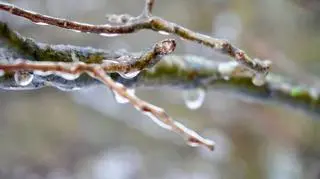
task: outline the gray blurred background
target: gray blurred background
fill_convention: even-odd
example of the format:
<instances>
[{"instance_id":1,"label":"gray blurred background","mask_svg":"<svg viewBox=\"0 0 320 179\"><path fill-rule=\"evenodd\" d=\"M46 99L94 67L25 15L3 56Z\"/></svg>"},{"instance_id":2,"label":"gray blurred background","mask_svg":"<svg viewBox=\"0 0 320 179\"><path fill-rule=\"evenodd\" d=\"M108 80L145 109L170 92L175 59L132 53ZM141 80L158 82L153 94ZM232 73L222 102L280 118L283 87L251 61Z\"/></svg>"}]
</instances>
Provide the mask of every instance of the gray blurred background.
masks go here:
<instances>
[{"instance_id":1,"label":"gray blurred background","mask_svg":"<svg viewBox=\"0 0 320 179\"><path fill-rule=\"evenodd\" d=\"M137 96L165 109L172 117L216 142L217 146L213 153L201 148L193 148L186 145L180 137L159 127L128 104L119 104L114 101L111 91L102 86L74 92L64 92L51 88L42 89L37 91L10 92L0 91L0 178L9 179L72 179L76 178L111 179L151 178L186 179L258 179L293 179L304 178L313 179L320 178L320 128L319 117L294 108L265 101L257 101L249 97L221 91L207 91L203 106L197 110L190 110L185 106L182 89L137 89ZM227 39L249 53L253 57L272 60L274 64L273 71L310 85L320 88L320 50L320 2L315 0L157 0L154 14L199 32L216 37ZM83 34L48 26L37 26L26 20L0 12L0 19L25 36L33 38L41 42L56 44L68 44L106 49L126 49L130 51L139 51L151 46L154 42L168 37L149 31L141 31L135 34L109 38L91 34ZM128 13L137 16L143 8L144 0L11 0L6 1L27 9L53 16L95 24L106 23L105 15L115 13ZM207 57L213 60L221 60L221 56L214 54L211 50L190 42L183 41L173 36L168 36L177 39L178 43L176 54L190 53Z\"/></svg>"}]
</instances>

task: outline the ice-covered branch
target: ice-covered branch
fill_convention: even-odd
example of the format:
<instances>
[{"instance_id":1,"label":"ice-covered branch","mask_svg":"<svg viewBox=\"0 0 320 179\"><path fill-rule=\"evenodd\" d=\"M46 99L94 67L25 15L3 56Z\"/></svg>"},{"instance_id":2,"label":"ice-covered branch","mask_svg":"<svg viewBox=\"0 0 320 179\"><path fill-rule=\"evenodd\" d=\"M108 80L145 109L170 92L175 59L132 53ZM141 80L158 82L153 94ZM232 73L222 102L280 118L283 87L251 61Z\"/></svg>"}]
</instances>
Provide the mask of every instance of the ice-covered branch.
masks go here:
<instances>
[{"instance_id":1,"label":"ice-covered branch","mask_svg":"<svg viewBox=\"0 0 320 179\"><path fill-rule=\"evenodd\" d=\"M42 87L46 85L54 86L61 89L66 89L59 85L59 81L51 80L57 77L66 81L73 81L80 78L80 75L87 75L89 81L94 79L108 86L109 88L121 102L129 102L138 110L149 117L160 126L164 128L175 132L187 140L188 144L195 146L202 145L213 151L215 144L211 141L202 137L195 132L187 128L180 123L175 121L162 109L140 99L134 95L134 91L129 89L122 84L113 80L107 73L115 73L125 78L133 78L142 70L153 67L161 58L161 57L170 53L174 50L176 45L174 40L164 40L156 44L149 50L137 54L121 51L121 53L111 52L78 47L61 45L57 46L37 43L29 39L27 39L12 31L4 24L0 24L0 32L1 36L0 45L0 79L1 87L8 90L21 89L33 89ZM72 89L77 88L73 85Z\"/></svg>"},{"instance_id":2,"label":"ice-covered branch","mask_svg":"<svg viewBox=\"0 0 320 179\"><path fill-rule=\"evenodd\" d=\"M276 101L281 103L298 107L307 111L313 111L320 115L320 100L319 89L307 86L303 84L295 83L284 77L271 73L266 77L266 82L259 86L251 82L255 74L238 63L234 61L226 62L218 62L213 59L207 59L191 55L169 55L161 56L158 60L151 60L152 64L158 62L154 67L143 70L139 73L121 73L110 73L112 79L130 88L147 87L151 88L156 87L164 87L166 86L185 89L194 88L217 89L229 92L239 92L257 99L261 99L269 101ZM154 50L156 46L145 52L135 53L129 53L122 50L113 52L85 47L80 47L68 45L50 45L39 43L27 38L22 37L2 23L0 26L0 56L2 60L7 59L25 59L33 61L58 62L77 62L77 60L86 64L103 64L106 66L120 63L111 63L120 60L121 64L129 64L120 56L125 56L129 59L139 59ZM54 74L41 75L34 74L34 78L30 84L21 86L15 82L14 73L6 73L5 76L0 77L0 88L10 90L20 90L35 89L47 86L52 86L64 90L72 90L84 88L95 85L101 84L101 82L84 74L72 80L63 78L61 74L56 75ZM116 72L109 69L105 69L110 72ZM115 69L121 72L121 68ZM165 41L164 42L170 42L170 40Z\"/></svg>"},{"instance_id":3,"label":"ice-covered branch","mask_svg":"<svg viewBox=\"0 0 320 179\"><path fill-rule=\"evenodd\" d=\"M265 77L269 71L270 65L270 61L266 61L256 60L250 57L243 51L231 44L226 40L216 39L212 37L198 33L174 23L153 15L151 13L156 0L146 0L145 7L141 14L137 17L133 17L129 15L111 15L109 19L117 24L108 24L96 25L72 21L44 15L17 7L11 4L0 2L0 10L10 12L8 13L28 19L37 24L42 25L51 25L80 32L89 33L95 33L104 36L116 36L114 35L133 33L142 29L149 29L164 34L173 34L187 40L193 41L206 46L231 57L244 66L253 71L260 78Z\"/></svg>"}]
</instances>

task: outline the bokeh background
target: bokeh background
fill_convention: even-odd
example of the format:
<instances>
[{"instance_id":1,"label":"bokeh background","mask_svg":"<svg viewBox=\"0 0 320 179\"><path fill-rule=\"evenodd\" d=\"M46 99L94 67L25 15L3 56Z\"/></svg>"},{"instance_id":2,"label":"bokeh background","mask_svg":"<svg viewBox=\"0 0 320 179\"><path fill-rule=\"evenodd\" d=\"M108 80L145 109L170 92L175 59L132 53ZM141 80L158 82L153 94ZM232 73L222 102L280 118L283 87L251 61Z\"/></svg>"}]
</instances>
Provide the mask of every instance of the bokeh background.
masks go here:
<instances>
[{"instance_id":1,"label":"bokeh background","mask_svg":"<svg viewBox=\"0 0 320 179\"><path fill-rule=\"evenodd\" d=\"M133 109L131 105L116 103L110 91L104 87L99 86L74 92L65 92L50 88L33 91L0 91L0 178L9 179L72 179L76 178L111 179L151 178L186 179L295 179L302 178L313 179L320 178L320 129L319 116L281 104L258 101L250 97L233 93L213 90L207 92L203 106L197 110L190 110L185 105L182 89L159 88L155 89L137 89L137 95L144 99L165 109L172 117L216 142L217 146L213 153L201 148L188 147L181 138L175 134L166 131L153 123L145 116ZM273 60L273 71L288 76L293 79L320 88L320 24L320 2L315 0L157 0L154 14L205 34L227 39L255 57ZM56 44L68 44L106 49L126 49L130 51L141 51L157 41L168 37L149 31L141 31L135 34L109 38L91 34L83 34L48 26L38 26L26 20L0 12L0 19L25 36L33 38L41 42ZM6 1L27 9L54 16L96 24L106 23L105 15L115 13L127 13L138 16L144 5L144 0L11 0ZM178 40L177 54L189 53L207 57L213 60L221 60L221 58L205 47L170 36Z\"/></svg>"}]
</instances>

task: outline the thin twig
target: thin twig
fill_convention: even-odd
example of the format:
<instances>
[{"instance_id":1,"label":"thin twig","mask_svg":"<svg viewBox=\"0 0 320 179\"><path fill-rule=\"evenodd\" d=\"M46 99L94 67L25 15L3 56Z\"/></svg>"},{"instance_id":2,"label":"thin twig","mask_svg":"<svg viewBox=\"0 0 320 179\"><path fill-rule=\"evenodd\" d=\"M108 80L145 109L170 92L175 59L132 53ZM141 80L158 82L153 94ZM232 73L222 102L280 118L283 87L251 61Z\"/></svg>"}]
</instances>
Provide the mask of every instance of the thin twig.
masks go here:
<instances>
[{"instance_id":1,"label":"thin twig","mask_svg":"<svg viewBox=\"0 0 320 179\"><path fill-rule=\"evenodd\" d=\"M202 145L206 147L211 150L215 149L214 148L214 143L211 141L202 137L195 132L187 128L180 123L175 121L162 109L146 102L140 99L133 94L129 92L127 88L123 85L112 80L106 73L104 66L99 64L86 64L82 62L67 63L61 62L38 62L30 61L26 60L16 59L14 64L0 64L0 71L9 72L17 72L14 74L19 74L15 79L20 79L19 85L23 79L28 80L30 84L28 74L21 74L20 72L21 70L30 72L40 76L43 75L54 74L62 77L66 79L71 80L75 79L79 77L81 73L86 73L92 77L99 80L111 89L115 93L125 99L129 102L138 110L147 115L160 126L168 130L174 131L186 139L191 146L195 146ZM29 85L26 82L25 85Z\"/></svg>"},{"instance_id":2,"label":"thin twig","mask_svg":"<svg viewBox=\"0 0 320 179\"><path fill-rule=\"evenodd\" d=\"M134 95L130 94L125 87L121 84L114 81L108 76L105 73L102 68L96 68L92 76L97 78L106 85L118 95L128 100L135 108L151 118L155 122L160 126L164 128L175 132L180 135L187 140L187 144L191 146L197 146L201 145L206 147L213 152L214 149L214 145L213 141L204 138L199 135L195 132L187 128L180 123L173 120L163 109L148 103L138 98Z\"/></svg>"},{"instance_id":3,"label":"thin twig","mask_svg":"<svg viewBox=\"0 0 320 179\"><path fill-rule=\"evenodd\" d=\"M169 39L161 41L155 44L153 48L147 51L137 58L138 57L126 56L122 56L112 60L102 60L100 64L92 63L94 64L87 64L83 62L79 61L72 62L49 62L51 61L43 62L33 62L29 60L20 61L15 59L13 64L0 63L0 70L7 71L30 70L38 70L43 72L48 75L55 72L62 72L72 74L78 76L84 71L88 70L90 68L98 66L108 73L112 73L115 72L123 74L129 73L138 72L146 68L152 67L154 65L165 55L169 54L174 50L176 45L174 40Z\"/></svg>"},{"instance_id":4,"label":"thin twig","mask_svg":"<svg viewBox=\"0 0 320 179\"><path fill-rule=\"evenodd\" d=\"M86 33L94 33L106 36L112 36L122 34L132 33L142 29L150 29L154 31L174 34L184 39L199 43L216 50L233 58L241 64L245 65L248 69L252 70L259 75L265 77L269 71L270 65L270 61L261 61L250 58L245 52L234 46L225 40L218 39L192 31L179 25L156 16L151 16L152 9L154 4L154 0L146 0L145 7L141 15L134 18L126 19L128 20L119 22L126 22L122 24L112 25L111 24L95 25L71 21L44 15L30 11L28 11L10 4L0 2L0 10L6 11L14 15L20 16L42 25L52 25L63 28Z\"/></svg>"}]
</instances>

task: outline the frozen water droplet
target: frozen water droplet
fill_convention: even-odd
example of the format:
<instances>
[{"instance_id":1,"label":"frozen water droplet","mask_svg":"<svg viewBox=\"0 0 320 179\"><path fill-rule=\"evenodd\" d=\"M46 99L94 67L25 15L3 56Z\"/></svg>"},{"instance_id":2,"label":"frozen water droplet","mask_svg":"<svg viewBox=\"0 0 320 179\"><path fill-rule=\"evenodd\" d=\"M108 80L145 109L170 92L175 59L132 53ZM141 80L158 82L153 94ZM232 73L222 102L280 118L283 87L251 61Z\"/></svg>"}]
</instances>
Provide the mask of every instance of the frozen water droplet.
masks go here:
<instances>
[{"instance_id":1,"label":"frozen water droplet","mask_svg":"<svg viewBox=\"0 0 320 179\"><path fill-rule=\"evenodd\" d=\"M187 90L183 92L183 97L186 105L189 109L194 110L200 108L204 101L205 97L205 90L201 88L196 88L198 89L193 89Z\"/></svg>"},{"instance_id":2,"label":"frozen water droplet","mask_svg":"<svg viewBox=\"0 0 320 179\"><path fill-rule=\"evenodd\" d=\"M119 34L113 33L100 33L101 36L110 37L114 37L119 36Z\"/></svg>"},{"instance_id":3,"label":"frozen water droplet","mask_svg":"<svg viewBox=\"0 0 320 179\"><path fill-rule=\"evenodd\" d=\"M5 74L4 70L0 70L0 77L5 75Z\"/></svg>"},{"instance_id":4,"label":"frozen water droplet","mask_svg":"<svg viewBox=\"0 0 320 179\"><path fill-rule=\"evenodd\" d=\"M30 72L18 71L14 73L14 78L16 83L21 86L26 86L30 84L32 82L34 75L29 73Z\"/></svg>"},{"instance_id":5,"label":"frozen water droplet","mask_svg":"<svg viewBox=\"0 0 320 179\"><path fill-rule=\"evenodd\" d=\"M78 74L73 74L60 72L56 72L55 74L67 80L74 80L76 79L81 75L77 73Z\"/></svg>"},{"instance_id":6,"label":"frozen water droplet","mask_svg":"<svg viewBox=\"0 0 320 179\"><path fill-rule=\"evenodd\" d=\"M152 122L154 122L161 127L165 129L172 130L172 127L170 125L166 124L160 120L155 116L151 113L149 112L142 112L143 114L147 116L151 119L154 121Z\"/></svg>"},{"instance_id":7,"label":"frozen water droplet","mask_svg":"<svg viewBox=\"0 0 320 179\"><path fill-rule=\"evenodd\" d=\"M34 24L40 25L44 25L42 26L47 25L49 24L42 22L41 22L37 22Z\"/></svg>"},{"instance_id":8,"label":"frozen water droplet","mask_svg":"<svg viewBox=\"0 0 320 179\"><path fill-rule=\"evenodd\" d=\"M78 30L72 30L73 32L80 33L82 31Z\"/></svg>"},{"instance_id":9,"label":"frozen water droplet","mask_svg":"<svg viewBox=\"0 0 320 179\"><path fill-rule=\"evenodd\" d=\"M141 71L134 71L136 72L123 73L119 73L120 76L124 78L129 79L136 77L140 72Z\"/></svg>"},{"instance_id":10,"label":"frozen water droplet","mask_svg":"<svg viewBox=\"0 0 320 179\"><path fill-rule=\"evenodd\" d=\"M169 35L171 34L165 31L158 31L159 34L164 35Z\"/></svg>"},{"instance_id":11,"label":"frozen water droplet","mask_svg":"<svg viewBox=\"0 0 320 179\"><path fill-rule=\"evenodd\" d=\"M261 74L256 74L252 79L252 83L257 86L261 86L265 84L266 79L265 75Z\"/></svg>"}]
</instances>

